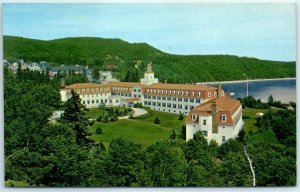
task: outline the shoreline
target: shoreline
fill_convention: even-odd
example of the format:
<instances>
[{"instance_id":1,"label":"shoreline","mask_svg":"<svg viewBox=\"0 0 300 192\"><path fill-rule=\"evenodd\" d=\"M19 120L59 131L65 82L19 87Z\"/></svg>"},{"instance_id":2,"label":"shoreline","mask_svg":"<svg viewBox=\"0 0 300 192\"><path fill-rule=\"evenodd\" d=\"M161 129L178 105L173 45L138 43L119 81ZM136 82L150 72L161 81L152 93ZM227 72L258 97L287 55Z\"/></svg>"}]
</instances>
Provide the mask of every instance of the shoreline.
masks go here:
<instances>
[{"instance_id":1,"label":"shoreline","mask_svg":"<svg viewBox=\"0 0 300 192\"><path fill-rule=\"evenodd\" d=\"M225 83L223 84L238 83L246 83L247 81L250 82L265 81L269 81L284 80L296 80L296 77L290 77L286 78L280 78L264 79L255 79L241 80L225 81L220 81L210 82L206 82L196 83L197 85L210 84L216 84L221 83L221 84Z\"/></svg>"}]
</instances>

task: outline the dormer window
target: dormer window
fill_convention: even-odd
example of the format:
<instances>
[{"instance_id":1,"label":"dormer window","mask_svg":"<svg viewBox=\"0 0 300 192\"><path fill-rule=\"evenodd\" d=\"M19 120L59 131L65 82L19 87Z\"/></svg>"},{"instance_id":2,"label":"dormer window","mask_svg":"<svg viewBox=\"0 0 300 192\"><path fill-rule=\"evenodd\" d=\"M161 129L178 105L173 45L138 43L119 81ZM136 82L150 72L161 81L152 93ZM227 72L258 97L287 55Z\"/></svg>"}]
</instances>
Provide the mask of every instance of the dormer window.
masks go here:
<instances>
[{"instance_id":1,"label":"dormer window","mask_svg":"<svg viewBox=\"0 0 300 192\"><path fill-rule=\"evenodd\" d=\"M173 89L172 94L175 95L175 90L174 91Z\"/></svg>"},{"instance_id":2,"label":"dormer window","mask_svg":"<svg viewBox=\"0 0 300 192\"><path fill-rule=\"evenodd\" d=\"M192 120L196 120L197 116L197 114L192 114Z\"/></svg>"},{"instance_id":3,"label":"dormer window","mask_svg":"<svg viewBox=\"0 0 300 192\"><path fill-rule=\"evenodd\" d=\"M215 90L214 95L216 98L217 96L217 92Z\"/></svg>"},{"instance_id":4,"label":"dormer window","mask_svg":"<svg viewBox=\"0 0 300 192\"><path fill-rule=\"evenodd\" d=\"M76 93L80 93L80 89L75 90L78 92Z\"/></svg>"},{"instance_id":5,"label":"dormer window","mask_svg":"<svg viewBox=\"0 0 300 192\"><path fill-rule=\"evenodd\" d=\"M188 95L188 91L186 91L185 93L186 97Z\"/></svg>"},{"instance_id":6,"label":"dormer window","mask_svg":"<svg viewBox=\"0 0 300 192\"><path fill-rule=\"evenodd\" d=\"M197 97L200 97L201 96L201 92L197 92Z\"/></svg>"},{"instance_id":7,"label":"dormer window","mask_svg":"<svg viewBox=\"0 0 300 192\"><path fill-rule=\"evenodd\" d=\"M179 91L177 91L177 95L179 95Z\"/></svg>"},{"instance_id":8,"label":"dormer window","mask_svg":"<svg viewBox=\"0 0 300 192\"><path fill-rule=\"evenodd\" d=\"M192 97L194 95L194 91L192 91L191 94Z\"/></svg>"},{"instance_id":9,"label":"dormer window","mask_svg":"<svg viewBox=\"0 0 300 192\"><path fill-rule=\"evenodd\" d=\"M85 89L82 89L82 93L85 93Z\"/></svg>"},{"instance_id":10,"label":"dormer window","mask_svg":"<svg viewBox=\"0 0 300 192\"><path fill-rule=\"evenodd\" d=\"M208 97L211 97L211 92L208 92Z\"/></svg>"},{"instance_id":11,"label":"dormer window","mask_svg":"<svg viewBox=\"0 0 300 192\"><path fill-rule=\"evenodd\" d=\"M171 94L171 91L169 89L168 94Z\"/></svg>"},{"instance_id":12,"label":"dormer window","mask_svg":"<svg viewBox=\"0 0 300 192\"><path fill-rule=\"evenodd\" d=\"M223 115L221 116L222 122L226 122L226 115Z\"/></svg>"}]
</instances>

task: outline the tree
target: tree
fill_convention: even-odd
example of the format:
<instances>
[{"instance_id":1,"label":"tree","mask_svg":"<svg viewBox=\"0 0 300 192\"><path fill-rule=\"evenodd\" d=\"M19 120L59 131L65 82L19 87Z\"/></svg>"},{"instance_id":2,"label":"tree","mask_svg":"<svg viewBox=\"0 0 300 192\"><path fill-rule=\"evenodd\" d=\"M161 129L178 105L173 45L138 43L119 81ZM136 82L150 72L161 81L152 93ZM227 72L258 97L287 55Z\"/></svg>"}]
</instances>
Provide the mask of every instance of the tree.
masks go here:
<instances>
[{"instance_id":1,"label":"tree","mask_svg":"<svg viewBox=\"0 0 300 192\"><path fill-rule=\"evenodd\" d=\"M155 117L154 122L156 124L160 124L160 119L157 117Z\"/></svg>"},{"instance_id":2,"label":"tree","mask_svg":"<svg viewBox=\"0 0 300 192\"><path fill-rule=\"evenodd\" d=\"M184 186L186 181L185 168L186 170L187 164L182 149L177 145L167 141L162 142L158 142L148 147L146 151L145 168L145 172L142 181L141 185L146 186L156 187L177 186Z\"/></svg>"},{"instance_id":3,"label":"tree","mask_svg":"<svg viewBox=\"0 0 300 192\"><path fill-rule=\"evenodd\" d=\"M89 124L88 120L85 116L83 110L85 107L81 103L81 99L80 99L78 94L73 90L71 91L72 97L68 100L66 101L65 105L65 109L64 113L62 117L62 122L67 123L69 123L73 128L76 133L77 137L77 143L81 145L85 145L91 142L87 137L86 128L87 130L87 125Z\"/></svg>"},{"instance_id":4,"label":"tree","mask_svg":"<svg viewBox=\"0 0 300 192\"><path fill-rule=\"evenodd\" d=\"M101 114L96 120L97 122L101 122L103 118Z\"/></svg>"},{"instance_id":5,"label":"tree","mask_svg":"<svg viewBox=\"0 0 300 192\"><path fill-rule=\"evenodd\" d=\"M102 130L101 127L97 127L96 130L96 134L102 134Z\"/></svg>"},{"instance_id":6,"label":"tree","mask_svg":"<svg viewBox=\"0 0 300 192\"><path fill-rule=\"evenodd\" d=\"M143 169L143 159L144 155L142 149L140 145L129 142L119 138L120 139L115 139L111 142L106 154L103 160L103 166L105 174L105 178L98 178L104 180L104 186L135 186L137 185Z\"/></svg>"},{"instance_id":7,"label":"tree","mask_svg":"<svg viewBox=\"0 0 300 192\"><path fill-rule=\"evenodd\" d=\"M174 129L173 130L170 136L170 139L176 139L176 135L177 136Z\"/></svg>"},{"instance_id":8,"label":"tree","mask_svg":"<svg viewBox=\"0 0 300 192\"><path fill-rule=\"evenodd\" d=\"M184 118L183 114L181 113L180 112L178 119L179 120L183 120Z\"/></svg>"},{"instance_id":9,"label":"tree","mask_svg":"<svg viewBox=\"0 0 300 192\"><path fill-rule=\"evenodd\" d=\"M268 98L268 103L271 107L274 103L274 98L271 94Z\"/></svg>"},{"instance_id":10,"label":"tree","mask_svg":"<svg viewBox=\"0 0 300 192\"><path fill-rule=\"evenodd\" d=\"M181 129L182 139L186 140L186 126L184 125L183 124Z\"/></svg>"},{"instance_id":11,"label":"tree","mask_svg":"<svg viewBox=\"0 0 300 192\"><path fill-rule=\"evenodd\" d=\"M98 81L100 77L100 68L98 67L94 67L92 71L92 78L96 81Z\"/></svg>"}]
</instances>

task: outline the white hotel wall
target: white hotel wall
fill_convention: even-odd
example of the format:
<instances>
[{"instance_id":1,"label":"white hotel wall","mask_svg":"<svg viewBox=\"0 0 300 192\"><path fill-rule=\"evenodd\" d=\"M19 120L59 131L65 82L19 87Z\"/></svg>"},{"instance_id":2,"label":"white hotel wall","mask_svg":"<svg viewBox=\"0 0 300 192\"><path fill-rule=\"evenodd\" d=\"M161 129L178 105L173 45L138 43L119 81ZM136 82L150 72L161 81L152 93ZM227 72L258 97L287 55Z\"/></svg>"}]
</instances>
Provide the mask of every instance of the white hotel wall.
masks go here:
<instances>
[{"instance_id":1,"label":"white hotel wall","mask_svg":"<svg viewBox=\"0 0 300 192\"><path fill-rule=\"evenodd\" d=\"M218 126L218 134L212 133L212 116L210 115L208 116L200 116L199 119L199 123L187 123L186 126L186 139L187 141L193 138L193 136L196 132L201 131L207 131L207 136L204 137L208 139L208 141L213 140L217 140L218 144L222 144L222 137L225 136L225 140L229 140L228 139L237 137L238 133L242 130L244 123L242 120L242 115L236 125L237 126ZM206 120L206 125L203 125L203 120Z\"/></svg>"},{"instance_id":2,"label":"white hotel wall","mask_svg":"<svg viewBox=\"0 0 300 192\"><path fill-rule=\"evenodd\" d=\"M142 101L151 102L151 104L152 105L145 105L145 103L143 102L144 107L145 106L147 106L154 110L179 114L180 112L186 116L191 109L191 105L192 106L195 108L204 102L204 99L196 98L199 99L200 99L200 103L196 103L196 99L194 99L194 102L190 102L190 99L188 99L188 102L184 102L184 98L182 98L182 101L178 101L178 99L176 96L176 101L173 101L173 97L171 95L171 100L167 100L167 97L169 96L163 96L166 97L166 100L162 100L162 96L161 95L161 99L153 99L151 94L151 99L147 98L144 97ZM161 102L161 107L157 106L157 102ZM178 104L180 104L182 105L182 109L180 109L178 108ZM162 103L165 103L166 105L166 107L164 107L163 108ZM153 106L152 103L155 102L156 102L156 106ZM188 109L186 111L185 106L186 104L188 107ZM176 104L176 108L173 108L173 104ZM171 104L171 107L167 107L169 106L167 104ZM157 96L155 97L157 98Z\"/></svg>"}]
</instances>

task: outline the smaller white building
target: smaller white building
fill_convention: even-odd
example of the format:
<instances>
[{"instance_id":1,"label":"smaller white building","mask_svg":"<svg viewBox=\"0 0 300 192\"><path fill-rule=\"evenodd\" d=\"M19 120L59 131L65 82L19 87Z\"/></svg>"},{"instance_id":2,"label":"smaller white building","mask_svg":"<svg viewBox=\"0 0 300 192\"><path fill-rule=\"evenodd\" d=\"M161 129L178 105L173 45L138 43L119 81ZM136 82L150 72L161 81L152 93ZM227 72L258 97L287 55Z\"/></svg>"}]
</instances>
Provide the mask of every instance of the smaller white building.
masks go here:
<instances>
[{"instance_id":1,"label":"smaller white building","mask_svg":"<svg viewBox=\"0 0 300 192\"><path fill-rule=\"evenodd\" d=\"M192 139L194 134L199 131L202 131L204 136L209 140L215 140L219 145L223 143L228 139L237 137L239 133L243 128L244 123L242 119L242 107L241 103L237 100L229 98L226 96L219 96L218 98L210 100L200 105L194 109L189 112L186 122L186 141Z\"/></svg>"}]
</instances>

